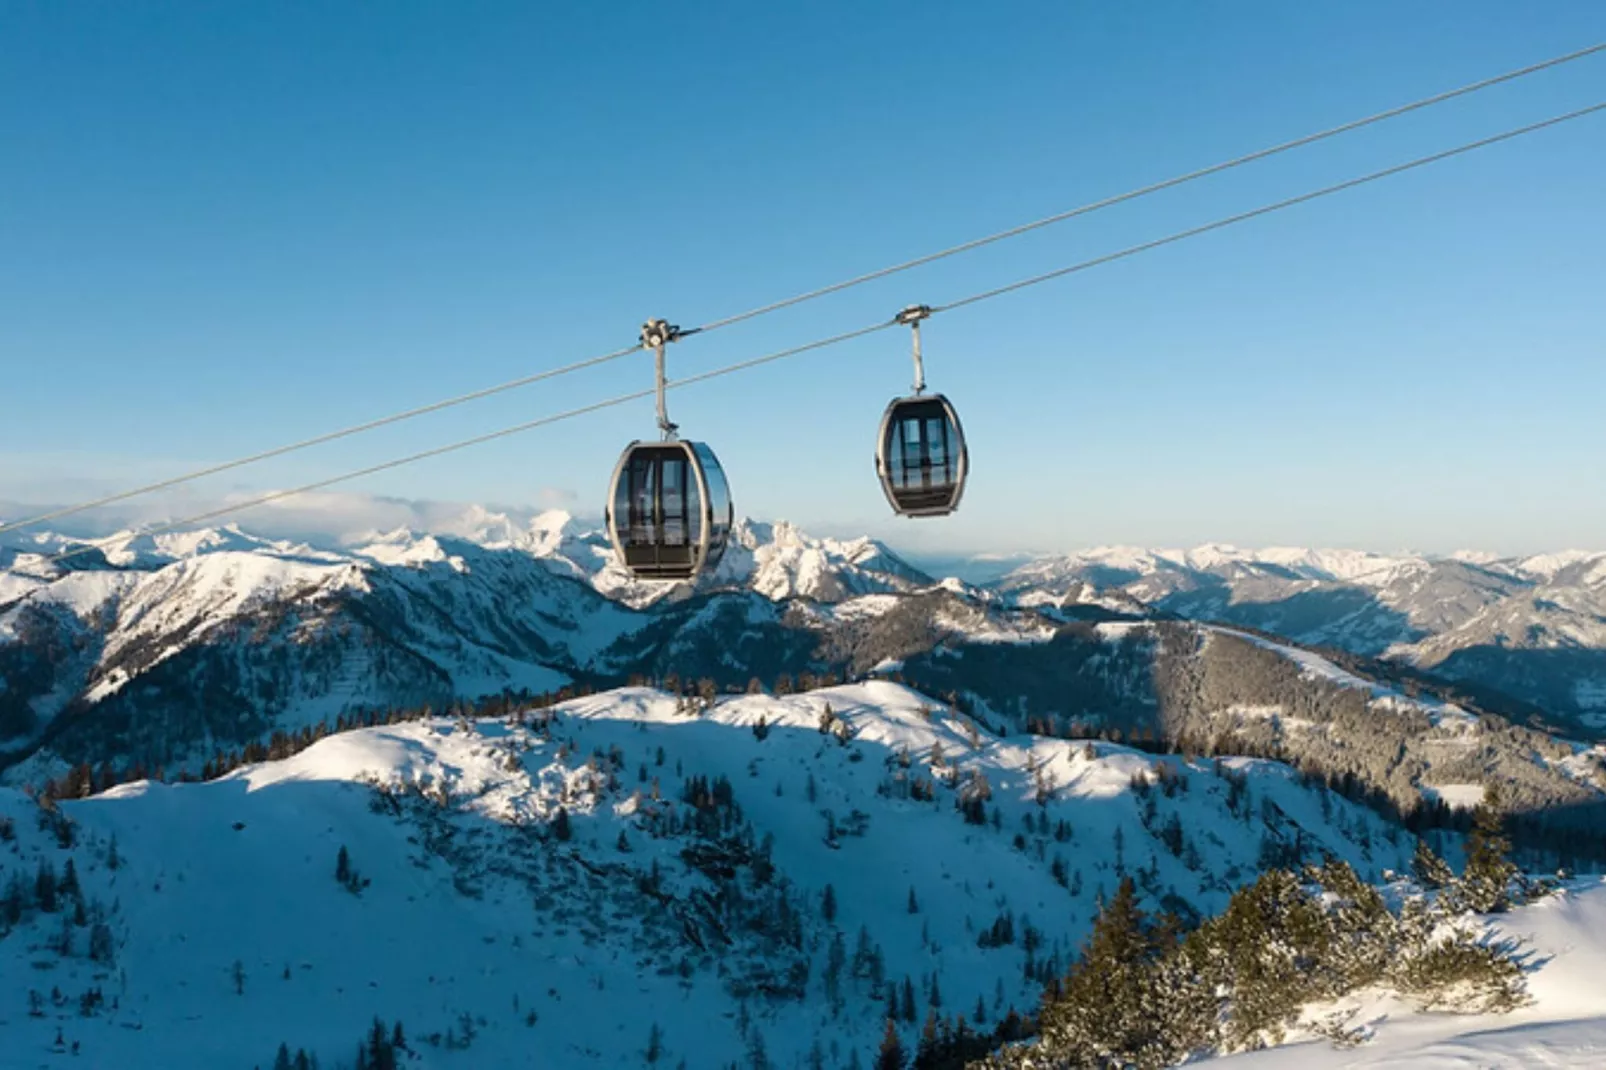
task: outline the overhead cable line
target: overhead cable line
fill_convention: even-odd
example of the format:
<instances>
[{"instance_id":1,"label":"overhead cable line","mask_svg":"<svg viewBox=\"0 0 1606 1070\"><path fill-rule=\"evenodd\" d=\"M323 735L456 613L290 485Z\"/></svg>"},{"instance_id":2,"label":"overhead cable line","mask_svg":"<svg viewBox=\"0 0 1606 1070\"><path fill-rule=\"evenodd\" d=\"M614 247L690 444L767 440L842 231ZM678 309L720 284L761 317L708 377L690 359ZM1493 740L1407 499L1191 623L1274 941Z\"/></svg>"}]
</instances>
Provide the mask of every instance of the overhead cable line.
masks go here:
<instances>
[{"instance_id":1,"label":"overhead cable line","mask_svg":"<svg viewBox=\"0 0 1606 1070\"><path fill-rule=\"evenodd\" d=\"M954 310L1204 234L1510 140L1606 110L1606 101L1582 108L1285 199L1117 251L931 307L930 315ZM277 491L171 522L138 534L148 536L163 534L303 493L319 490L327 487L655 395L655 388L637 391L289 489ZM818 350L902 324L896 317L828 337L666 383L669 390L729 375L803 353ZM47 557L45 563L53 563L99 549L92 543Z\"/></svg>"},{"instance_id":2,"label":"overhead cable line","mask_svg":"<svg viewBox=\"0 0 1606 1070\"><path fill-rule=\"evenodd\" d=\"M820 288L703 325L697 330L706 331L733 324L969 251L1248 164L1548 69L1606 50L1605 42L1432 96L1140 188L1062 212Z\"/></svg>"},{"instance_id":3,"label":"overhead cable line","mask_svg":"<svg viewBox=\"0 0 1606 1070\"><path fill-rule=\"evenodd\" d=\"M1336 193L1568 122L1606 109L1606 101L1446 150L1227 217L1077 264L1032 276L933 308L934 313L955 309L1203 234Z\"/></svg>"},{"instance_id":4,"label":"overhead cable line","mask_svg":"<svg viewBox=\"0 0 1606 1070\"><path fill-rule=\"evenodd\" d=\"M656 387L626 394L423 451L293 488L280 490L171 522L136 534L147 537L165 534L224 516L424 460L655 395ZM722 376L805 352L830 346L894 326L895 321L887 321L685 378L666 383L667 390ZM86 545L46 557L44 563L53 563L97 549L95 545Z\"/></svg>"},{"instance_id":5,"label":"overhead cable line","mask_svg":"<svg viewBox=\"0 0 1606 1070\"><path fill-rule=\"evenodd\" d=\"M1261 150L912 259L684 330L682 335L709 332L915 268L1267 158L1606 51L1604 42L1399 106ZM127 500L477 400L616 360L641 350L639 345L632 346L323 434L127 490L0 525L1 534Z\"/></svg>"},{"instance_id":6,"label":"overhead cable line","mask_svg":"<svg viewBox=\"0 0 1606 1070\"><path fill-rule=\"evenodd\" d=\"M518 378L514 380L302 440L97 499L60 508L28 518L0 525L1 534L126 500L319 445L556 377L602 364L640 351L638 345Z\"/></svg>"}]
</instances>

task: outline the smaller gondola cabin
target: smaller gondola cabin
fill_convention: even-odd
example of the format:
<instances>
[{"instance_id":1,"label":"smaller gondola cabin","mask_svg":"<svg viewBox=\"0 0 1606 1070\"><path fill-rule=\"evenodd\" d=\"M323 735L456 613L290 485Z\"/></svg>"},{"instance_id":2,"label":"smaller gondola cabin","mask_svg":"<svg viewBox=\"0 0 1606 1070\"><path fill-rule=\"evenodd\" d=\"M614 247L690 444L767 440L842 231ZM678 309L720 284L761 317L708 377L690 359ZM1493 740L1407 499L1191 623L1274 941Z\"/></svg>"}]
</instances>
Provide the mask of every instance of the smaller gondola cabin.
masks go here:
<instances>
[{"instance_id":1,"label":"smaller gondola cabin","mask_svg":"<svg viewBox=\"0 0 1606 1070\"><path fill-rule=\"evenodd\" d=\"M886 498L898 514L913 517L948 516L957 508L963 493L968 469L968 454L960 422L953 405L941 394L902 397L889 403L881 422L876 462L877 470Z\"/></svg>"}]
</instances>

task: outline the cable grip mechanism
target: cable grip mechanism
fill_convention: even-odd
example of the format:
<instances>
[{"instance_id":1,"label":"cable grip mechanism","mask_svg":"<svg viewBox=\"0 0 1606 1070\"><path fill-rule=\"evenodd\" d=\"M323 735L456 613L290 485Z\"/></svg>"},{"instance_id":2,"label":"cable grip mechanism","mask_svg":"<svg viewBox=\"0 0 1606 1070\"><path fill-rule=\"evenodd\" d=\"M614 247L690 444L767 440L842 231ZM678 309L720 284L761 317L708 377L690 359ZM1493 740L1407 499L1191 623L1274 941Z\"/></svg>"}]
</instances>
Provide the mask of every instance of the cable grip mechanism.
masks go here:
<instances>
[{"instance_id":1,"label":"cable grip mechanism","mask_svg":"<svg viewBox=\"0 0 1606 1070\"><path fill-rule=\"evenodd\" d=\"M660 318L647 320L644 324L640 336L641 347L653 350L655 359L657 422L663 441L675 441L678 426L668 419L666 403L666 369L665 348L668 343L679 340L682 335L681 329Z\"/></svg>"},{"instance_id":2,"label":"cable grip mechanism","mask_svg":"<svg viewBox=\"0 0 1606 1070\"><path fill-rule=\"evenodd\" d=\"M919 396L924 393L925 381L921 348L920 322L932 315L933 311L929 305L909 305L898 312L894 318L895 322L908 325L912 333L912 352L914 371L913 394Z\"/></svg>"}]
</instances>

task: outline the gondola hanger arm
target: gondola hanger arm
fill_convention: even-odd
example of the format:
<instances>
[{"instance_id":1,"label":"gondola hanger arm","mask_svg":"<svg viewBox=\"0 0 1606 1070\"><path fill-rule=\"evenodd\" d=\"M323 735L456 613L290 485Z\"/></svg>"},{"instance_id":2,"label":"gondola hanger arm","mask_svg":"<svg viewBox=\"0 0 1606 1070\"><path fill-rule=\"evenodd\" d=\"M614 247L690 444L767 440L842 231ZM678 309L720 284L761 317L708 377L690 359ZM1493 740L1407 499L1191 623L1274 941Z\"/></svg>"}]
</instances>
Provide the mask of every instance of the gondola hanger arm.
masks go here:
<instances>
[{"instance_id":1,"label":"gondola hanger arm","mask_svg":"<svg viewBox=\"0 0 1606 1070\"><path fill-rule=\"evenodd\" d=\"M652 350L654 354L656 393L657 421L663 442L676 441L678 426L668 419L666 401L666 359L665 352L667 344L695 331L682 331L680 327L660 318L647 320L643 326L640 338L642 348Z\"/></svg>"},{"instance_id":2,"label":"gondola hanger arm","mask_svg":"<svg viewBox=\"0 0 1606 1070\"><path fill-rule=\"evenodd\" d=\"M895 322L908 325L912 333L912 354L914 366L913 394L921 397L925 388L920 333L920 322L933 314L932 307L923 305L909 305L898 312L894 318Z\"/></svg>"}]
</instances>

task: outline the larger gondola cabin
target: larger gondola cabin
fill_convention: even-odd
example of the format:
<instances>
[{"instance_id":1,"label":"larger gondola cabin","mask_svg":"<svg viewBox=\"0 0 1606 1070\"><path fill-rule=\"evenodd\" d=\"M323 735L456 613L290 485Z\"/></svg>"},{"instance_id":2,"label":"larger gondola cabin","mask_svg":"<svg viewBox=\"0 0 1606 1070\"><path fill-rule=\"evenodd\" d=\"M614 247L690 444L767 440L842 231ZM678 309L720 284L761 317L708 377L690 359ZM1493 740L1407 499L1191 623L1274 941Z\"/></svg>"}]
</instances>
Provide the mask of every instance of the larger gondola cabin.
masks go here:
<instances>
[{"instance_id":1,"label":"larger gondola cabin","mask_svg":"<svg viewBox=\"0 0 1606 1070\"><path fill-rule=\"evenodd\" d=\"M661 442L633 442L624 450L615 469L607 514L608 531L620 562L637 578L649 580L689 580L717 566L725 550L733 521L733 505L724 473L712 450L703 443L676 440Z\"/></svg>"},{"instance_id":2,"label":"larger gondola cabin","mask_svg":"<svg viewBox=\"0 0 1606 1070\"><path fill-rule=\"evenodd\" d=\"M713 451L706 444L679 440L676 425L668 420L666 405L665 346L682 332L662 319L647 321L641 335L642 348L654 350L658 425L663 439L658 442L635 441L625 448L614 470L605 509L607 529L619 563L639 580L691 581L718 565L727 545L734 519L733 504L725 475Z\"/></svg>"}]
</instances>

